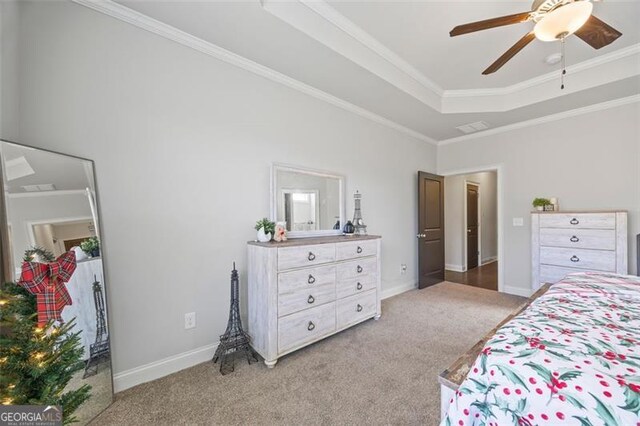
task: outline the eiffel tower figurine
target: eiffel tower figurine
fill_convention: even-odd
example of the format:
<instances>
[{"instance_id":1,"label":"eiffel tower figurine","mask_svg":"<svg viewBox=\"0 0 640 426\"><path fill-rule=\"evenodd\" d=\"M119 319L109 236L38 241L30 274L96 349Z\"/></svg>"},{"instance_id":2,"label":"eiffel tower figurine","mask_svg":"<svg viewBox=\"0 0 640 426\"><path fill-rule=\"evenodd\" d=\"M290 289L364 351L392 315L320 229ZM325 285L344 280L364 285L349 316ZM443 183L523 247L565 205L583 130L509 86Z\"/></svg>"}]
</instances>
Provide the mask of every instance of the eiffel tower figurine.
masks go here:
<instances>
[{"instance_id":1,"label":"eiffel tower figurine","mask_svg":"<svg viewBox=\"0 0 640 426\"><path fill-rule=\"evenodd\" d=\"M245 356L249 364L258 361L257 355L250 345L250 339L246 332L244 332L242 327L239 309L239 280L234 261L231 277L231 301L228 324L225 333L220 336L220 342L212 360L215 364L220 360L220 372L224 375L235 370L235 357L241 355Z\"/></svg>"},{"instance_id":2,"label":"eiffel tower figurine","mask_svg":"<svg viewBox=\"0 0 640 426\"><path fill-rule=\"evenodd\" d=\"M105 308L101 285L94 274L93 290L93 294L96 313L96 335L94 343L90 344L89 358L86 364L83 379L96 374L101 363L109 360L110 350L108 333L105 315Z\"/></svg>"},{"instance_id":3,"label":"eiffel tower figurine","mask_svg":"<svg viewBox=\"0 0 640 426\"><path fill-rule=\"evenodd\" d=\"M367 235L367 227L364 223L361 212L361 204L360 206L362 195L357 190L354 196L354 203L355 207L353 220L352 222L355 228L354 233L356 235Z\"/></svg>"}]
</instances>

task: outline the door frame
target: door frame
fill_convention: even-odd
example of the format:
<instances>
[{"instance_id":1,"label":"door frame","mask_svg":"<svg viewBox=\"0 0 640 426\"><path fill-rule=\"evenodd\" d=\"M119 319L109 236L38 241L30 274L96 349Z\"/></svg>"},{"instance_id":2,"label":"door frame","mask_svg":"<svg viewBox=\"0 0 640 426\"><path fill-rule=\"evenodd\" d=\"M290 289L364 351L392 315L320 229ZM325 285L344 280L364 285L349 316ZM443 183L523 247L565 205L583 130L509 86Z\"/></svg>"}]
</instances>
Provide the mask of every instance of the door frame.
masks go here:
<instances>
[{"instance_id":1,"label":"door frame","mask_svg":"<svg viewBox=\"0 0 640 426\"><path fill-rule=\"evenodd\" d=\"M476 186L478 195L477 202L478 206L477 207L478 239L478 267L482 265L481 233L482 229L481 218L482 218L481 211L481 185L477 182L465 179L464 182L463 219L464 223L463 231L464 239L463 237L464 263L464 271L468 271L468 247L467 228L468 224L467 219L467 211L468 207L467 202L467 185Z\"/></svg>"},{"instance_id":2,"label":"door frame","mask_svg":"<svg viewBox=\"0 0 640 426\"><path fill-rule=\"evenodd\" d=\"M504 196L503 171L504 167L502 163L475 167L464 169L457 169L445 171L438 170L438 174L445 177L450 176L470 174L491 171L496 171L497 191L497 216L498 264L498 292L505 292L504 261L504 256L503 252L504 248Z\"/></svg>"}]
</instances>

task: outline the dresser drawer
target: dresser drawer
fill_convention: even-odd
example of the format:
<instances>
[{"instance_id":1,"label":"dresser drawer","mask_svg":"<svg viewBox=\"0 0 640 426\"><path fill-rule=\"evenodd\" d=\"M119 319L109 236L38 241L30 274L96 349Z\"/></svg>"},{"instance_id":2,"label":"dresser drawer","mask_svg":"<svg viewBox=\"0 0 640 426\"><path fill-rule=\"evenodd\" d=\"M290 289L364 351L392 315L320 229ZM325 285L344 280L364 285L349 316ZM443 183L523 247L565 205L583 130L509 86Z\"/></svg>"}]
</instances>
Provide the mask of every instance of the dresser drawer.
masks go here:
<instances>
[{"instance_id":1,"label":"dresser drawer","mask_svg":"<svg viewBox=\"0 0 640 426\"><path fill-rule=\"evenodd\" d=\"M376 255L377 253L377 240L367 240L365 241L358 241L339 243L336 244L336 260L345 260Z\"/></svg>"},{"instance_id":2,"label":"dresser drawer","mask_svg":"<svg viewBox=\"0 0 640 426\"><path fill-rule=\"evenodd\" d=\"M616 239L615 230L601 229L575 229L553 228L544 228L540 230L540 246L556 247L597 249L606 250L615 250L616 246Z\"/></svg>"},{"instance_id":3,"label":"dresser drawer","mask_svg":"<svg viewBox=\"0 0 640 426\"><path fill-rule=\"evenodd\" d=\"M328 265L319 267L285 272L278 274L278 293L283 294L301 291L310 291L325 284L331 284L335 283L336 277L336 269L335 265Z\"/></svg>"},{"instance_id":4,"label":"dresser drawer","mask_svg":"<svg viewBox=\"0 0 640 426\"><path fill-rule=\"evenodd\" d=\"M287 316L278 320L278 353L282 353L289 350L322 338L336 330L336 304L333 302Z\"/></svg>"},{"instance_id":5,"label":"dresser drawer","mask_svg":"<svg viewBox=\"0 0 640 426\"><path fill-rule=\"evenodd\" d=\"M611 272L615 272L616 268L616 251L595 250L545 247L540 250L540 264L560 266L589 270Z\"/></svg>"},{"instance_id":6,"label":"dresser drawer","mask_svg":"<svg viewBox=\"0 0 640 426\"><path fill-rule=\"evenodd\" d=\"M574 229L578 228L583 229L616 229L616 218L615 213L589 213L567 214L555 214L540 214L540 228L561 228Z\"/></svg>"},{"instance_id":7,"label":"dresser drawer","mask_svg":"<svg viewBox=\"0 0 640 426\"><path fill-rule=\"evenodd\" d=\"M329 283L310 289L301 289L292 293L281 294L278 298L278 316L280 317L288 315L292 313L307 309L330 302L334 302L336 298L335 287L335 283Z\"/></svg>"},{"instance_id":8,"label":"dresser drawer","mask_svg":"<svg viewBox=\"0 0 640 426\"><path fill-rule=\"evenodd\" d=\"M338 281L336 285L336 297L339 299L355 294L363 293L376 288L377 284L377 274L370 274L359 277Z\"/></svg>"},{"instance_id":9,"label":"dresser drawer","mask_svg":"<svg viewBox=\"0 0 640 426\"><path fill-rule=\"evenodd\" d=\"M348 326L373 316L376 314L376 290L371 290L365 293L354 295L337 301L337 328L340 329Z\"/></svg>"},{"instance_id":10,"label":"dresser drawer","mask_svg":"<svg viewBox=\"0 0 640 426\"><path fill-rule=\"evenodd\" d=\"M347 279L368 275L377 274L377 257L371 257L337 264L337 280L340 281Z\"/></svg>"},{"instance_id":11,"label":"dresser drawer","mask_svg":"<svg viewBox=\"0 0 640 426\"><path fill-rule=\"evenodd\" d=\"M294 247L290 247L278 248L278 269L282 270L301 267L311 266L335 261L335 244L321 244L319 245L313 245Z\"/></svg>"},{"instance_id":12,"label":"dresser drawer","mask_svg":"<svg viewBox=\"0 0 640 426\"><path fill-rule=\"evenodd\" d=\"M549 283L555 283L561 280L571 273L584 272L584 270L573 268L564 267L547 265L540 265L540 284Z\"/></svg>"}]
</instances>

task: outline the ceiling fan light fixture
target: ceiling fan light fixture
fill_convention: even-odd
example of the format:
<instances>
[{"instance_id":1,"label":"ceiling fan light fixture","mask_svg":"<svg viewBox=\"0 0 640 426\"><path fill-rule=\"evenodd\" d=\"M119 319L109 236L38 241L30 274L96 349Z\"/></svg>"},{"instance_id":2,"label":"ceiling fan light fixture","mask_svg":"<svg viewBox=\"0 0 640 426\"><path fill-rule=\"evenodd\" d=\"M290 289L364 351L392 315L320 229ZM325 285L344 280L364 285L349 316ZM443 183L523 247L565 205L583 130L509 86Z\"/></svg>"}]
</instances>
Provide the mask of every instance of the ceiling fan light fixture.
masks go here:
<instances>
[{"instance_id":1,"label":"ceiling fan light fixture","mask_svg":"<svg viewBox=\"0 0 640 426\"><path fill-rule=\"evenodd\" d=\"M586 0L572 2L564 5L544 15L536 24L534 28L534 33L537 39L544 41L555 41L573 34L583 26L591 16L593 6L591 2Z\"/></svg>"}]
</instances>

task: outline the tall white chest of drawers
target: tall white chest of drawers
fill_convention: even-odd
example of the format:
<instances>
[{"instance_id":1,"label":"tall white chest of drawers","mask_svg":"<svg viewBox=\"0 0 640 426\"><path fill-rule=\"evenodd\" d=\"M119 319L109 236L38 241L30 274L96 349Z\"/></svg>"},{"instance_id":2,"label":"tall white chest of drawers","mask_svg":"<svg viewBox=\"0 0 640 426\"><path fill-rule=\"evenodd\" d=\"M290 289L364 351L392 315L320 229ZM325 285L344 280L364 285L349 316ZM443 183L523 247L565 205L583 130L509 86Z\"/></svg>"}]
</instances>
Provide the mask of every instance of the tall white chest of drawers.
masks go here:
<instances>
[{"instance_id":1,"label":"tall white chest of drawers","mask_svg":"<svg viewBox=\"0 0 640 426\"><path fill-rule=\"evenodd\" d=\"M273 367L280 357L368 319L381 316L380 236L330 236L326 237L294 239L279 243L248 242L248 330L253 348L263 357L268 367Z\"/></svg>"},{"instance_id":2,"label":"tall white chest of drawers","mask_svg":"<svg viewBox=\"0 0 640 426\"><path fill-rule=\"evenodd\" d=\"M627 274L627 213L623 211L611 211L609 212L546 212L532 213L532 285L534 291L545 283L555 283L570 273L590 271Z\"/></svg>"}]
</instances>

